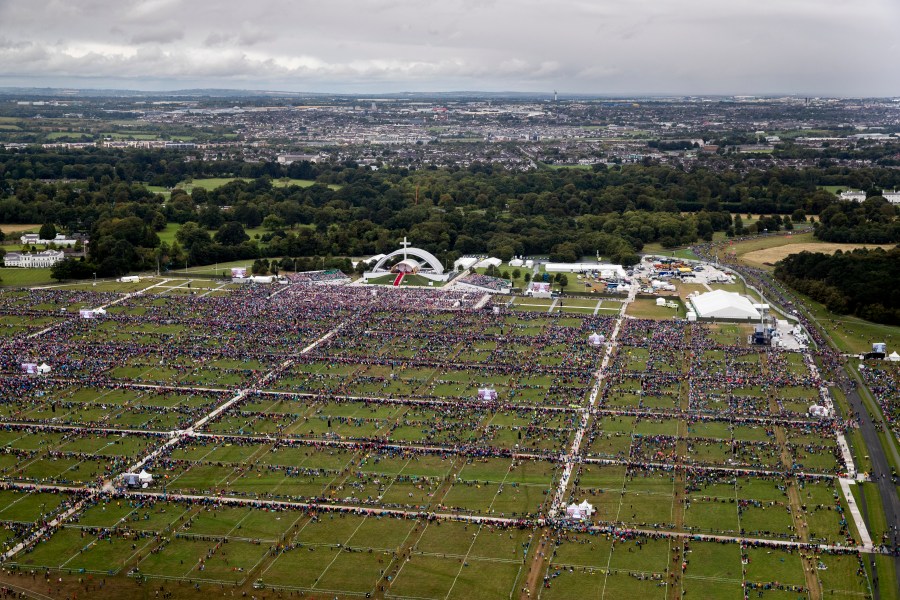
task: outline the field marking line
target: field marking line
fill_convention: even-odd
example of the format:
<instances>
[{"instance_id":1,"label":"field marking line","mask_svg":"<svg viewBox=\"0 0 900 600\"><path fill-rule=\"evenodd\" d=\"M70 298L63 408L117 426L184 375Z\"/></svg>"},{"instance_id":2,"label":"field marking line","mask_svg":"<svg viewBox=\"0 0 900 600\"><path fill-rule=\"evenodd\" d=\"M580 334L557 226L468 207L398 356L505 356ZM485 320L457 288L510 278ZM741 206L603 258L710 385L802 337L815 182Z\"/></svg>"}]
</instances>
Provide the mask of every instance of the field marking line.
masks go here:
<instances>
[{"instance_id":1,"label":"field marking line","mask_svg":"<svg viewBox=\"0 0 900 600\"><path fill-rule=\"evenodd\" d=\"M613 539L610 546L610 552L604 574L604 581L602 590L600 596L601 600L605 599L605 592L607 587L611 561L615 548L616 540ZM628 469L626 468L623 476L622 487L620 491L620 495L619 504L614 522L618 522L624 502L626 491L628 475ZM633 447L634 433L632 429L632 445Z\"/></svg>"},{"instance_id":2,"label":"field marking line","mask_svg":"<svg viewBox=\"0 0 900 600\"><path fill-rule=\"evenodd\" d=\"M461 563L458 571L445 596L445 600L449 598L462 572L468 565L468 559L485 523L481 523L478 528ZM497 498L502 491L503 485L511 472L514 460L511 460L508 467L507 472L502 481L499 485L489 506L487 511L490 512Z\"/></svg>"},{"instance_id":3,"label":"field marking line","mask_svg":"<svg viewBox=\"0 0 900 600\"><path fill-rule=\"evenodd\" d=\"M339 558L345 547L349 547L349 543L369 517L367 514L360 522L356 528L345 541L345 542L338 547L335 556L329 564L319 575L313 583L311 588L315 588L318 583L325 575L334 563Z\"/></svg>"}]
</instances>

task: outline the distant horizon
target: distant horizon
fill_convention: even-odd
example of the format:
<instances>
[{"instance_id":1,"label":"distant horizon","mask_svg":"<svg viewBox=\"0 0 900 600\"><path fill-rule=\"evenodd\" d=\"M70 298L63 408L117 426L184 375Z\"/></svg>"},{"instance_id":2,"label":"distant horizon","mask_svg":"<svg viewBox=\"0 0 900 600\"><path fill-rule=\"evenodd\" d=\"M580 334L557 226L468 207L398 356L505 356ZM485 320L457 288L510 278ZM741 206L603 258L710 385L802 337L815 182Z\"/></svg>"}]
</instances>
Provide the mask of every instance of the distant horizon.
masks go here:
<instances>
[{"instance_id":1,"label":"distant horizon","mask_svg":"<svg viewBox=\"0 0 900 600\"><path fill-rule=\"evenodd\" d=\"M125 93L140 95L216 94L226 96L230 93L252 96L311 96L376 97L421 96L476 96L493 97L516 96L553 98L555 94L561 100L573 98L597 98L620 99L647 98L753 98L766 99L791 98L900 100L900 95L852 95L794 92L721 92L711 93L643 92L572 92L560 90L547 90L537 91L527 90L445 89L367 90L363 91L313 90L294 90L259 87L205 87L191 86L151 89L134 87L77 86L55 84L39 85L5 85L0 77L0 94L7 95L25 94L35 92L63 95L75 93L98 95L105 93Z\"/></svg>"}]
</instances>

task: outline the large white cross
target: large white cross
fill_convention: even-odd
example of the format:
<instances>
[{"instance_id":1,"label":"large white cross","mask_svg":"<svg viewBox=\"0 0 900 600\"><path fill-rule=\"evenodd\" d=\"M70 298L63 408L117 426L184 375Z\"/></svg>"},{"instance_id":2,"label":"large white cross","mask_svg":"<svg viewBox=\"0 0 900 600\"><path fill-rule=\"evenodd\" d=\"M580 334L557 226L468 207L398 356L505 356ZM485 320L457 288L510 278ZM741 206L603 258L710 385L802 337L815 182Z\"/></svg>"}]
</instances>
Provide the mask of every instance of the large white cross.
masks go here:
<instances>
[{"instance_id":1,"label":"large white cross","mask_svg":"<svg viewBox=\"0 0 900 600\"><path fill-rule=\"evenodd\" d=\"M407 257L407 255L406 250L408 246L411 246L411 243L408 242L406 237L406 235L400 245L403 246L404 254L403 253L404 259L405 261Z\"/></svg>"}]
</instances>

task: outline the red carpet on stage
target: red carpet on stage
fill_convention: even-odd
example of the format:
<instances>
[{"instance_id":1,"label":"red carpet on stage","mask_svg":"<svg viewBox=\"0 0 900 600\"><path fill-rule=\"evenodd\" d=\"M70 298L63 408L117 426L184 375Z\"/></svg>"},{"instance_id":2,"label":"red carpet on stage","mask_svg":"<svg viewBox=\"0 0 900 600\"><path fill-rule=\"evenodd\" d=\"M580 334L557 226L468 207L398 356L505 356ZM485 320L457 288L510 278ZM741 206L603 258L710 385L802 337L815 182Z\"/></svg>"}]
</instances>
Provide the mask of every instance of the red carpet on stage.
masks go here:
<instances>
[{"instance_id":1,"label":"red carpet on stage","mask_svg":"<svg viewBox=\"0 0 900 600\"><path fill-rule=\"evenodd\" d=\"M401 283L405 275L405 273L400 273L395 280L393 284L394 287L400 286Z\"/></svg>"}]
</instances>

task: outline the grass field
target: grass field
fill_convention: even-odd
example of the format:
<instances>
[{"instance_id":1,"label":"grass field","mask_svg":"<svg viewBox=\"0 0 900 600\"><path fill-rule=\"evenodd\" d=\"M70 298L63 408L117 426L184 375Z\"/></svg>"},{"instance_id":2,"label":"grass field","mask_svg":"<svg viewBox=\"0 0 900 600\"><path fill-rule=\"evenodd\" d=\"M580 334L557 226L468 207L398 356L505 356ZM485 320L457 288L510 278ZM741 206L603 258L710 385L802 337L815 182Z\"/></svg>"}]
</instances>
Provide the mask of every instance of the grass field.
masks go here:
<instances>
[{"instance_id":1,"label":"grass field","mask_svg":"<svg viewBox=\"0 0 900 600\"><path fill-rule=\"evenodd\" d=\"M189 182L182 182L176 185L177 188L183 189L189 193L194 187L199 187L208 190L213 190L236 180L249 181L249 179L236 177L234 178L214 178L194 179ZM306 187L310 187L318 183L313 180L301 179L284 178L282 179L273 179L271 184L275 187L287 187L291 186ZM326 184L331 190L339 190L342 186L335 184Z\"/></svg>"},{"instance_id":2,"label":"grass field","mask_svg":"<svg viewBox=\"0 0 900 600\"><path fill-rule=\"evenodd\" d=\"M25 286L49 284L55 281L50 277L51 269L47 268L22 268L10 267L8 268L0 268L0 285L5 286Z\"/></svg>"},{"instance_id":3,"label":"grass field","mask_svg":"<svg viewBox=\"0 0 900 600\"><path fill-rule=\"evenodd\" d=\"M214 282L174 277L129 284L106 282L0 294L0 339L16 353L0 370L16 386L0 407L0 482L14 486L67 484L67 493L0 490L0 517L7 546L28 536L44 518L72 507L70 495L96 493L50 536L6 563L27 576L1 574L40 593L69 598L102 577L107 582L92 597L198 596L351 598L482 599L534 597L744 597L794 598L810 576L828 597L862 597L869 585L857 555L821 555L822 568L799 552L801 521L813 543L858 544L835 476L843 468L833 429L806 416L818 392L802 355L746 347L747 325L689 324L671 319L677 312L643 297L628 306L627 318L616 318L622 302L604 298L496 298L499 311L469 309L474 301L440 290L412 289L374 295L365 287L303 286L223 286L216 296L202 296ZM594 507L594 533L539 521L560 497L562 503L589 501ZM142 465L156 477L150 488L99 493L109 481L164 445ZM660 535L669 532L751 537L795 543L793 551ZM19 356L52 363L55 377L28 378L17 371ZM107 318L80 320L71 311L112 302ZM807 480L779 475L790 469L817 475ZM591 345L592 332L611 338L614 344ZM478 394L488 385L497 392L497 403ZM562 457L577 452L569 478ZM886 524L873 519L875 534Z\"/></svg>"},{"instance_id":4,"label":"grass field","mask_svg":"<svg viewBox=\"0 0 900 600\"><path fill-rule=\"evenodd\" d=\"M436 282L419 275L412 274L405 276L401 282L401 287L411 286L416 287L441 287L444 282ZM380 277L369 279L369 283L380 285L392 286L397 276L396 274L389 274Z\"/></svg>"},{"instance_id":5,"label":"grass field","mask_svg":"<svg viewBox=\"0 0 900 600\"><path fill-rule=\"evenodd\" d=\"M833 339L839 350L850 353L860 353L871 351L873 342L884 342L893 348L900 340L900 327L870 322L850 315L838 315L830 312L821 304L799 294L814 317L827 329L829 336Z\"/></svg>"},{"instance_id":6,"label":"grass field","mask_svg":"<svg viewBox=\"0 0 900 600\"><path fill-rule=\"evenodd\" d=\"M158 236L161 242L165 242L170 245L175 241L177 233L181 226L181 223L167 223L165 228L157 233ZM256 227L254 228L245 228L245 232L252 240L262 235L268 231L262 227ZM215 235L216 230L207 230L211 237Z\"/></svg>"},{"instance_id":7,"label":"grass field","mask_svg":"<svg viewBox=\"0 0 900 600\"><path fill-rule=\"evenodd\" d=\"M844 244L820 242L792 243L746 252L740 255L741 260L749 265L764 268L771 268L778 261L792 254L803 252L808 252L832 254L840 250L845 252L862 248L877 248L888 249L893 248L896 244L882 245L850 244Z\"/></svg>"},{"instance_id":8,"label":"grass field","mask_svg":"<svg viewBox=\"0 0 900 600\"><path fill-rule=\"evenodd\" d=\"M40 224L0 224L0 229L7 237L7 241L11 234L34 233L38 232L41 226ZM17 235L12 237L18 238L20 236Z\"/></svg>"}]
</instances>

